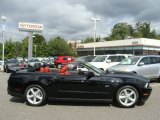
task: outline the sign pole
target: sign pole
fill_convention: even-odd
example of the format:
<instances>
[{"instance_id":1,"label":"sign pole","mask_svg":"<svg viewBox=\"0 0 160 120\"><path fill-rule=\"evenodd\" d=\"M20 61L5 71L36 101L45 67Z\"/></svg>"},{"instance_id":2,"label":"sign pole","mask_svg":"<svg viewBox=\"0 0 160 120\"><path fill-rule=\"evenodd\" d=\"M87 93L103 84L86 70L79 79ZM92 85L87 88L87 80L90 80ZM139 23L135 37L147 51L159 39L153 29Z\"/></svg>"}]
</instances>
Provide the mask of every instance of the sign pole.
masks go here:
<instances>
[{"instance_id":1,"label":"sign pole","mask_svg":"<svg viewBox=\"0 0 160 120\"><path fill-rule=\"evenodd\" d=\"M29 32L29 36L28 45L28 60L32 59L32 54L33 40L33 32Z\"/></svg>"}]
</instances>

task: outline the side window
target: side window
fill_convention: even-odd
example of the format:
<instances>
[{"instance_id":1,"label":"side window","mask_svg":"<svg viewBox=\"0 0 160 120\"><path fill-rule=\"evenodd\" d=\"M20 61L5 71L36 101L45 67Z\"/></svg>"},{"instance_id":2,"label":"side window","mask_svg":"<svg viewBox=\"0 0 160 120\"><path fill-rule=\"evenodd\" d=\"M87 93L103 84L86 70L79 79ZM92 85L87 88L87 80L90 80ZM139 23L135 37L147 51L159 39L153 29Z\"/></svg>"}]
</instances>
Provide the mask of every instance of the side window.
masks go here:
<instances>
[{"instance_id":1,"label":"side window","mask_svg":"<svg viewBox=\"0 0 160 120\"><path fill-rule=\"evenodd\" d=\"M143 62L145 66L146 65L150 64L150 59L147 57L143 57L145 58L142 58L140 62Z\"/></svg>"},{"instance_id":2,"label":"side window","mask_svg":"<svg viewBox=\"0 0 160 120\"><path fill-rule=\"evenodd\" d=\"M150 57L150 60L151 64L155 64L158 63L158 57Z\"/></svg>"},{"instance_id":3,"label":"side window","mask_svg":"<svg viewBox=\"0 0 160 120\"><path fill-rule=\"evenodd\" d=\"M124 58L125 60L125 56L117 56L117 62L121 62Z\"/></svg>"},{"instance_id":4,"label":"side window","mask_svg":"<svg viewBox=\"0 0 160 120\"><path fill-rule=\"evenodd\" d=\"M111 60L111 62L117 62L117 56L110 56L109 55L108 60Z\"/></svg>"},{"instance_id":5,"label":"side window","mask_svg":"<svg viewBox=\"0 0 160 120\"><path fill-rule=\"evenodd\" d=\"M67 58L63 58L63 60L67 60Z\"/></svg>"},{"instance_id":6,"label":"side window","mask_svg":"<svg viewBox=\"0 0 160 120\"><path fill-rule=\"evenodd\" d=\"M158 61L156 62L160 63L160 57L157 57L157 58Z\"/></svg>"}]
</instances>

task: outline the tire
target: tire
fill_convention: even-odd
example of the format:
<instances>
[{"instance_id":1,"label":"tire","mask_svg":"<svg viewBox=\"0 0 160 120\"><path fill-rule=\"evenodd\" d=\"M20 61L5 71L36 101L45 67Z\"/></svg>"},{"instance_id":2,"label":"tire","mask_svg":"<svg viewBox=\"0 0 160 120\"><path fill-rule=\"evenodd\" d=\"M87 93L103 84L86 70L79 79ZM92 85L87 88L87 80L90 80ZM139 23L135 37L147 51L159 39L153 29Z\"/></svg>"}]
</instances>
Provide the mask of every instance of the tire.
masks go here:
<instances>
[{"instance_id":1,"label":"tire","mask_svg":"<svg viewBox=\"0 0 160 120\"><path fill-rule=\"evenodd\" d=\"M6 73L9 73L9 71L7 67L6 69Z\"/></svg>"},{"instance_id":2,"label":"tire","mask_svg":"<svg viewBox=\"0 0 160 120\"><path fill-rule=\"evenodd\" d=\"M139 94L136 88L135 88L131 86L124 86L120 88L119 88L116 94L116 100L119 106L125 108L127 108L134 107L137 102L139 98Z\"/></svg>"},{"instance_id":3,"label":"tire","mask_svg":"<svg viewBox=\"0 0 160 120\"><path fill-rule=\"evenodd\" d=\"M47 99L47 95L45 91L41 86L34 84L35 85L31 85L26 88L24 95L24 97L28 105L35 106L39 106L43 105L46 101Z\"/></svg>"},{"instance_id":4,"label":"tire","mask_svg":"<svg viewBox=\"0 0 160 120\"><path fill-rule=\"evenodd\" d=\"M60 69L62 66L61 64L58 64L57 67L58 68Z\"/></svg>"}]
</instances>

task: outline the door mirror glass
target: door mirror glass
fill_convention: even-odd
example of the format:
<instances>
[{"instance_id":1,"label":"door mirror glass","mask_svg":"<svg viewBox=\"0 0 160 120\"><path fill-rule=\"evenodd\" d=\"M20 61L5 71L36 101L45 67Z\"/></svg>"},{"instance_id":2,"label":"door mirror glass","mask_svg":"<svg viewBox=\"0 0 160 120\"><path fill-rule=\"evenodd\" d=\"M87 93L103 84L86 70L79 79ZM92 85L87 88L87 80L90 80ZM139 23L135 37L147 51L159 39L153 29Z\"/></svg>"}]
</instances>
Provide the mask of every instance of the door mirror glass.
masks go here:
<instances>
[{"instance_id":1,"label":"door mirror glass","mask_svg":"<svg viewBox=\"0 0 160 120\"><path fill-rule=\"evenodd\" d=\"M139 66L143 66L144 64L144 62L141 62L137 65Z\"/></svg>"}]
</instances>

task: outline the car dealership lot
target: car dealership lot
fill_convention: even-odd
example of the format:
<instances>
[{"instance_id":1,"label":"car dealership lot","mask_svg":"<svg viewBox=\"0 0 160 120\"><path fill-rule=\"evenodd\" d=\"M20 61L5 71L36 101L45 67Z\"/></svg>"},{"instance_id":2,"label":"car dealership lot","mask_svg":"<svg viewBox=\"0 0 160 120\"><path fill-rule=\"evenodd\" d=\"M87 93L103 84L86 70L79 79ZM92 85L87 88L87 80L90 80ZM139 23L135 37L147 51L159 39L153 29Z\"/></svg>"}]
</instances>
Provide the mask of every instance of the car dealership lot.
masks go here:
<instances>
[{"instance_id":1,"label":"car dealership lot","mask_svg":"<svg viewBox=\"0 0 160 120\"><path fill-rule=\"evenodd\" d=\"M120 119L127 120L157 120L160 116L159 112L160 108L159 102L160 100L160 93L159 95L160 88L160 84L156 82L152 82L151 84L153 88L152 94L151 95L148 101L142 106L137 106L134 108L127 109L115 107L115 106L105 103L92 103L80 102L82 103L74 102L48 102L48 104L44 106L39 107L35 107L27 106L21 99L12 97L11 96L7 94L7 80L9 76L9 74L4 73L0 73L0 120L39 120L53 120L51 119L58 120L56 119L63 120L105 120L103 119L116 120Z\"/></svg>"}]
</instances>

